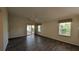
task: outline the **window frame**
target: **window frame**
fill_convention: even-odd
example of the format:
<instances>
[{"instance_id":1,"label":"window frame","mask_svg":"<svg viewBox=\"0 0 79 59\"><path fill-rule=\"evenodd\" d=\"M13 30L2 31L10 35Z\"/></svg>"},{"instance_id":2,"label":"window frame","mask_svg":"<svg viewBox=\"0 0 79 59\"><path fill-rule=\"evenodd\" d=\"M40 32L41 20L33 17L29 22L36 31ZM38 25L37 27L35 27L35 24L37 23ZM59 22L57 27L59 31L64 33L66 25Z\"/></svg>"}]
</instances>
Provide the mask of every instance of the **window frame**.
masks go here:
<instances>
[{"instance_id":1,"label":"window frame","mask_svg":"<svg viewBox=\"0 0 79 59\"><path fill-rule=\"evenodd\" d=\"M58 35L60 36L71 37L72 35L72 19L67 19L63 20L59 20L58 23ZM70 22L71 23L70 28L70 35L60 34L59 33L60 29L59 28L59 24L62 23L67 23Z\"/></svg>"},{"instance_id":2,"label":"window frame","mask_svg":"<svg viewBox=\"0 0 79 59\"><path fill-rule=\"evenodd\" d=\"M39 25L37 26L38 30L37 30L40 34L41 30L41 25ZM39 28L40 28L40 29L39 30Z\"/></svg>"}]
</instances>

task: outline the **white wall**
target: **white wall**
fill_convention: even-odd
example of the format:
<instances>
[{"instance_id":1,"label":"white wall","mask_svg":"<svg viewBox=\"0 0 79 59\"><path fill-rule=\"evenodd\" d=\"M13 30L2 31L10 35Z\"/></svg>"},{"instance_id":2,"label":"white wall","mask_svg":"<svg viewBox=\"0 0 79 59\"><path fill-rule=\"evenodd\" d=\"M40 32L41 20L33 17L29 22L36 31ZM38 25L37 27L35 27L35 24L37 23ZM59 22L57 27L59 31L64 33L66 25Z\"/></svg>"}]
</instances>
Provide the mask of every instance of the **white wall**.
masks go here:
<instances>
[{"instance_id":1,"label":"white wall","mask_svg":"<svg viewBox=\"0 0 79 59\"><path fill-rule=\"evenodd\" d=\"M1 31L0 36L1 36L0 39L1 40L0 43L0 48L1 50L5 50L7 46L8 42L8 18L7 9L5 8L1 8L0 7L1 11L0 18L1 16L0 20L1 22L0 27Z\"/></svg>"},{"instance_id":2,"label":"white wall","mask_svg":"<svg viewBox=\"0 0 79 59\"><path fill-rule=\"evenodd\" d=\"M2 17L2 13L0 11L0 52L2 50L3 40L3 24ZM0 9L1 9L1 8L0 7Z\"/></svg>"},{"instance_id":3,"label":"white wall","mask_svg":"<svg viewBox=\"0 0 79 59\"><path fill-rule=\"evenodd\" d=\"M78 45L79 47L79 29L78 31L79 23L79 17L75 16L73 17L72 18L72 36L71 37L67 37L58 35L58 20L55 20L45 23L42 24L42 32L41 33L37 33L39 34L43 36L44 36L54 39L65 42L70 43L76 45Z\"/></svg>"},{"instance_id":4,"label":"white wall","mask_svg":"<svg viewBox=\"0 0 79 59\"><path fill-rule=\"evenodd\" d=\"M27 34L26 29L27 27L26 28L27 24L32 24L34 22L32 22L26 18L19 17L14 15L10 15L9 18L9 38L13 38L22 36L26 36Z\"/></svg>"},{"instance_id":5,"label":"white wall","mask_svg":"<svg viewBox=\"0 0 79 59\"><path fill-rule=\"evenodd\" d=\"M4 22L3 27L3 36L4 34L3 40L4 38L3 43L3 49L5 50L7 46L8 42L8 19L6 15L3 20L3 24Z\"/></svg>"}]
</instances>

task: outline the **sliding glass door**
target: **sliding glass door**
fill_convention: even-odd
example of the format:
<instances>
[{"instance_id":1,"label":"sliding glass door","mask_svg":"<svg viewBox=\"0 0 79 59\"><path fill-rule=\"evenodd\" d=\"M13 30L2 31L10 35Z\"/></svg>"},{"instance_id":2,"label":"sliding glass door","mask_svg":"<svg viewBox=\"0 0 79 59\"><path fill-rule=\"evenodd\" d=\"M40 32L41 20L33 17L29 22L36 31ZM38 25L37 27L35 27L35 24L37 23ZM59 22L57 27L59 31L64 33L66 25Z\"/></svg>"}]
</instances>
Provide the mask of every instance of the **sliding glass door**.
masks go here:
<instances>
[{"instance_id":1,"label":"sliding glass door","mask_svg":"<svg viewBox=\"0 0 79 59\"><path fill-rule=\"evenodd\" d=\"M31 35L35 33L35 26L33 25L27 25L27 35Z\"/></svg>"}]
</instances>

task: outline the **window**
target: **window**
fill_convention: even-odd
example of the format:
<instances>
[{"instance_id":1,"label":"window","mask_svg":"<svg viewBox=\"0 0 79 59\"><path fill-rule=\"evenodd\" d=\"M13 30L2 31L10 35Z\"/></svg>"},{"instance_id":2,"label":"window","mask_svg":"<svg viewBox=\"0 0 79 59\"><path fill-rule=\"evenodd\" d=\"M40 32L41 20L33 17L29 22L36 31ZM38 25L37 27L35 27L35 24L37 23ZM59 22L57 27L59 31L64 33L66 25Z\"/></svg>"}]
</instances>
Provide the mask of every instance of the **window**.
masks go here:
<instances>
[{"instance_id":1,"label":"window","mask_svg":"<svg viewBox=\"0 0 79 59\"><path fill-rule=\"evenodd\" d=\"M71 36L71 22L70 21L66 22L68 21L64 22L66 21L62 22L60 22L59 25L59 35L67 36Z\"/></svg>"},{"instance_id":2,"label":"window","mask_svg":"<svg viewBox=\"0 0 79 59\"><path fill-rule=\"evenodd\" d=\"M41 32L41 25L38 25L38 32Z\"/></svg>"}]
</instances>

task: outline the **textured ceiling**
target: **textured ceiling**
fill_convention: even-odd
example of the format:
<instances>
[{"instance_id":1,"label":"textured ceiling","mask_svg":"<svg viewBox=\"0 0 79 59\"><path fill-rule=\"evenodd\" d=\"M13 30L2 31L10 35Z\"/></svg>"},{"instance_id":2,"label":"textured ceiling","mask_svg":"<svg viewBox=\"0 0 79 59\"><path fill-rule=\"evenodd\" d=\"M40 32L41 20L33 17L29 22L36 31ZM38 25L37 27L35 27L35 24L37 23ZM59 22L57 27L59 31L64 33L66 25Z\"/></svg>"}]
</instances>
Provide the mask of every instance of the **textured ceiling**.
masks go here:
<instances>
[{"instance_id":1,"label":"textured ceiling","mask_svg":"<svg viewBox=\"0 0 79 59\"><path fill-rule=\"evenodd\" d=\"M77 7L9 7L8 10L9 14L18 15L16 16L24 17L28 17L32 20L33 20L37 22L41 22L50 20L54 20L54 19L63 17L73 15L78 15L79 13L79 8Z\"/></svg>"}]
</instances>

